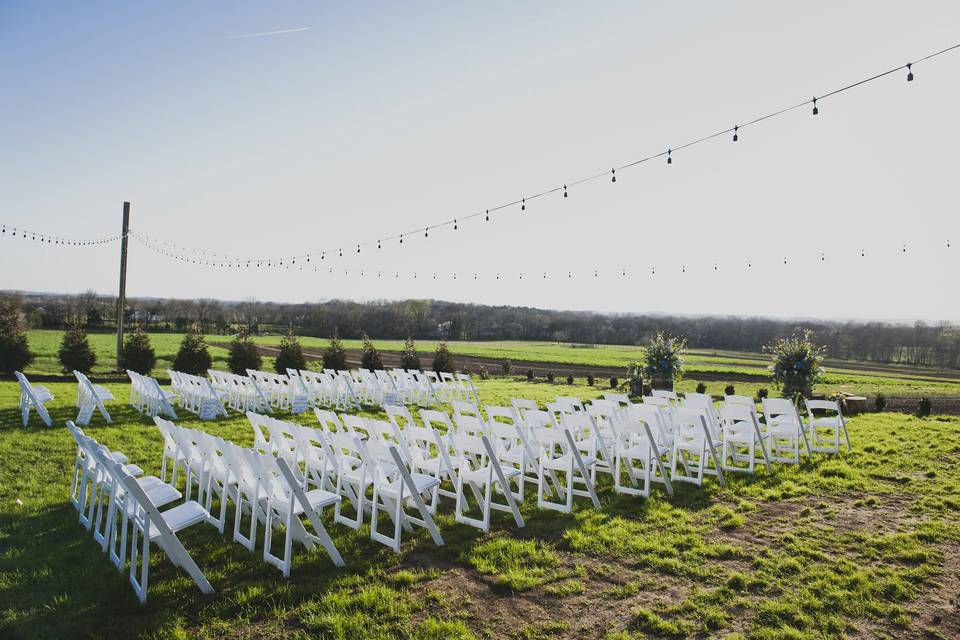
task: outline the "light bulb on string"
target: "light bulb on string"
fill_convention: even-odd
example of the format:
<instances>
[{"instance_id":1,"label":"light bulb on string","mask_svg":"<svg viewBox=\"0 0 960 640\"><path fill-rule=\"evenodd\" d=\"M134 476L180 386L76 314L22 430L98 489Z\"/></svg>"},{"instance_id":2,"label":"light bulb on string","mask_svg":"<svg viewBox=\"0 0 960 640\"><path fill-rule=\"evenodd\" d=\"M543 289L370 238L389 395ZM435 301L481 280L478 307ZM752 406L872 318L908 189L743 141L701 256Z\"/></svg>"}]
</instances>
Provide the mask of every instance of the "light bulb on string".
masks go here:
<instances>
[{"instance_id":1,"label":"light bulb on string","mask_svg":"<svg viewBox=\"0 0 960 640\"><path fill-rule=\"evenodd\" d=\"M732 139L733 143L738 141L738 125L735 125Z\"/></svg>"},{"instance_id":2,"label":"light bulb on string","mask_svg":"<svg viewBox=\"0 0 960 640\"><path fill-rule=\"evenodd\" d=\"M713 265L713 270L716 272L718 269L718 265L719 264L715 263Z\"/></svg>"},{"instance_id":3,"label":"light bulb on string","mask_svg":"<svg viewBox=\"0 0 960 640\"><path fill-rule=\"evenodd\" d=\"M360 254L361 250L360 244L358 242L357 249L357 254Z\"/></svg>"},{"instance_id":4,"label":"light bulb on string","mask_svg":"<svg viewBox=\"0 0 960 640\"><path fill-rule=\"evenodd\" d=\"M822 251L820 254L820 260L821 262L825 262L825 255Z\"/></svg>"},{"instance_id":5,"label":"light bulb on string","mask_svg":"<svg viewBox=\"0 0 960 640\"><path fill-rule=\"evenodd\" d=\"M564 184L563 189L564 189L563 196L565 198L569 197L568 196L567 190L567 186L568 185Z\"/></svg>"},{"instance_id":6,"label":"light bulb on string","mask_svg":"<svg viewBox=\"0 0 960 640\"><path fill-rule=\"evenodd\" d=\"M455 218L454 223L454 230L457 230L458 228L457 220Z\"/></svg>"},{"instance_id":7,"label":"light bulb on string","mask_svg":"<svg viewBox=\"0 0 960 640\"><path fill-rule=\"evenodd\" d=\"M378 238L378 247L376 248L380 249L382 248L381 246L381 242Z\"/></svg>"},{"instance_id":8,"label":"light bulb on string","mask_svg":"<svg viewBox=\"0 0 960 640\"><path fill-rule=\"evenodd\" d=\"M910 82L914 80L914 75L912 71L912 63L907 63L906 67L908 71L907 78L905 79L909 82Z\"/></svg>"},{"instance_id":9,"label":"light bulb on string","mask_svg":"<svg viewBox=\"0 0 960 640\"><path fill-rule=\"evenodd\" d=\"M425 238L429 237L428 234L428 229L430 228L425 228L425 232L424 236Z\"/></svg>"},{"instance_id":10,"label":"light bulb on string","mask_svg":"<svg viewBox=\"0 0 960 640\"><path fill-rule=\"evenodd\" d=\"M817 105L817 98L813 96L812 101L813 106L812 111L812 115L818 115L819 111Z\"/></svg>"},{"instance_id":11,"label":"light bulb on string","mask_svg":"<svg viewBox=\"0 0 960 640\"><path fill-rule=\"evenodd\" d=\"M865 250L863 249L862 248L860 253L861 257L865 257Z\"/></svg>"},{"instance_id":12,"label":"light bulb on string","mask_svg":"<svg viewBox=\"0 0 960 640\"><path fill-rule=\"evenodd\" d=\"M655 275L655 267L651 267L651 274L652 276Z\"/></svg>"},{"instance_id":13,"label":"light bulb on string","mask_svg":"<svg viewBox=\"0 0 960 640\"><path fill-rule=\"evenodd\" d=\"M522 198L521 203L521 211L525 211L525 198Z\"/></svg>"},{"instance_id":14,"label":"light bulb on string","mask_svg":"<svg viewBox=\"0 0 960 640\"><path fill-rule=\"evenodd\" d=\"M905 254L907 250L907 248L906 244L903 244L902 247L902 254Z\"/></svg>"},{"instance_id":15,"label":"light bulb on string","mask_svg":"<svg viewBox=\"0 0 960 640\"><path fill-rule=\"evenodd\" d=\"M669 149L668 147L667 160L667 164L672 164L672 149Z\"/></svg>"},{"instance_id":16,"label":"light bulb on string","mask_svg":"<svg viewBox=\"0 0 960 640\"><path fill-rule=\"evenodd\" d=\"M488 221L490 220L489 214L489 210L487 209L486 211L485 220Z\"/></svg>"},{"instance_id":17,"label":"light bulb on string","mask_svg":"<svg viewBox=\"0 0 960 640\"><path fill-rule=\"evenodd\" d=\"M685 265L682 265L681 272L684 273L686 272L686 268Z\"/></svg>"},{"instance_id":18,"label":"light bulb on string","mask_svg":"<svg viewBox=\"0 0 960 640\"><path fill-rule=\"evenodd\" d=\"M403 242L403 234L401 234L400 237L399 243L402 244Z\"/></svg>"},{"instance_id":19,"label":"light bulb on string","mask_svg":"<svg viewBox=\"0 0 960 640\"><path fill-rule=\"evenodd\" d=\"M342 253L342 249L343 248L339 249L339 257L341 257L342 259L343 255Z\"/></svg>"},{"instance_id":20,"label":"light bulb on string","mask_svg":"<svg viewBox=\"0 0 960 640\"><path fill-rule=\"evenodd\" d=\"M615 169L616 168L612 168L611 171L611 182L615 183L616 182Z\"/></svg>"}]
</instances>

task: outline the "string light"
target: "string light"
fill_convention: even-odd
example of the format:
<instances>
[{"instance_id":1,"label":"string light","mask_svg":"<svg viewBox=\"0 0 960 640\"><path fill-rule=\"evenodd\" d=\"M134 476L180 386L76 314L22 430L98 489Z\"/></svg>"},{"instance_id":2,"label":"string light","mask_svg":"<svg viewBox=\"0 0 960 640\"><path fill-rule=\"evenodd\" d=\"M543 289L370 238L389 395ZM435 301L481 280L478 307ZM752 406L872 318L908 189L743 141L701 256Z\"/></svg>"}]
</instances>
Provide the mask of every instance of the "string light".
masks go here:
<instances>
[{"instance_id":1,"label":"string light","mask_svg":"<svg viewBox=\"0 0 960 640\"><path fill-rule=\"evenodd\" d=\"M912 65L944 54L960 48L960 44L956 44L925 56L916 60L851 83L829 92L824 93L819 96L766 114L744 122L744 127L753 125L772 118L782 116L798 108L812 104L814 116L819 113L819 101L832 97L900 70L907 70L909 81L913 78ZM661 152L634 160L618 167L563 185L564 197L569 197L568 184L577 185L609 175L612 182L616 178L615 171L637 166L664 155ZM715 133L699 137L677 147L683 149L706 142L720 135L731 131L728 127ZM525 211L526 195L519 200L489 208L483 211L488 222L490 209L496 210L520 203L520 211ZM378 247L382 247L382 240L400 239L401 245L403 235L409 235L412 230L378 240ZM531 198L542 197L557 191L560 187L554 187L532 195ZM739 123L733 129L734 141L739 140ZM667 163L672 164L672 147L667 152ZM450 224L449 220L429 226L433 227ZM76 245L86 246L86 242L77 242ZM482 214L477 213L464 217L469 218ZM25 233L22 237L27 238Z\"/></svg>"},{"instance_id":2,"label":"string light","mask_svg":"<svg viewBox=\"0 0 960 640\"><path fill-rule=\"evenodd\" d=\"M906 78L908 82L910 82L914 80L914 75L912 71L912 63L908 63L907 62L906 67L908 71L907 78Z\"/></svg>"},{"instance_id":3,"label":"string light","mask_svg":"<svg viewBox=\"0 0 960 640\"><path fill-rule=\"evenodd\" d=\"M489 209L487 209L486 212L486 218L485 216L486 221L488 221L490 220L489 213Z\"/></svg>"},{"instance_id":4,"label":"string light","mask_svg":"<svg viewBox=\"0 0 960 640\"><path fill-rule=\"evenodd\" d=\"M615 183L616 181L615 168L612 168L611 171L611 182Z\"/></svg>"}]
</instances>

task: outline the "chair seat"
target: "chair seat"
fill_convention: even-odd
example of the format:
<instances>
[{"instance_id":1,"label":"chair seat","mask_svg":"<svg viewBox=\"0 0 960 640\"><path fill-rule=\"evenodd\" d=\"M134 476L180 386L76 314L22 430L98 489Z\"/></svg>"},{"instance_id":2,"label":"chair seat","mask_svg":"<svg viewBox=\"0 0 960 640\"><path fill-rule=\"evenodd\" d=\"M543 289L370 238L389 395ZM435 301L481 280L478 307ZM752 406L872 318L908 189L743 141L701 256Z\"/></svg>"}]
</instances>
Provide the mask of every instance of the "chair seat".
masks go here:
<instances>
[{"instance_id":1,"label":"chair seat","mask_svg":"<svg viewBox=\"0 0 960 640\"><path fill-rule=\"evenodd\" d=\"M432 489L441 483L438 479L434 477L418 473L411 473L410 477L416 489L416 493L421 494ZM388 484L378 488L379 493L389 496L399 496L403 482L402 478L398 478ZM404 493L406 493L406 487L404 487Z\"/></svg>"},{"instance_id":2,"label":"chair seat","mask_svg":"<svg viewBox=\"0 0 960 640\"><path fill-rule=\"evenodd\" d=\"M46 387L39 385L33 385L34 394L39 402L46 402L51 401L55 398L50 391Z\"/></svg>"},{"instance_id":3,"label":"chair seat","mask_svg":"<svg viewBox=\"0 0 960 640\"><path fill-rule=\"evenodd\" d=\"M543 465L545 469L564 471L569 470L573 463L571 454L568 453L556 458L552 458L544 462ZM584 465L588 467L597 463L596 457L591 456L581 456Z\"/></svg>"},{"instance_id":4,"label":"chair seat","mask_svg":"<svg viewBox=\"0 0 960 640\"><path fill-rule=\"evenodd\" d=\"M418 460L414 463L417 468L432 474L436 474L441 469L444 464L442 458L437 457L426 459ZM459 466L459 459L451 459L451 466L456 470Z\"/></svg>"},{"instance_id":5,"label":"chair seat","mask_svg":"<svg viewBox=\"0 0 960 640\"><path fill-rule=\"evenodd\" d=\"M319 511L328 506L336 503L341 500L340 496L328 491L321 489L315 489L304 493L310 506L315 511ZM273 506L280 514L285 516L287 503L284 501L276 501ZM305 512L305 508L300 501L294 501L294 514L299 516Z\"/></svg>"},{"instance_id":6,"label":"chair seat","mask_svg":"<svg viewBox=\"0 0 960 640\"><path fill-rule=\"evenodd\" d=\"M749 443L756 440L757 436L753 426L748 423L735 423L724 428L724 440L730 442L745 443Z\"/></svg>"},{"instance_id":7,"label":"chair seat","mask_svg":"<svg viewBox=\"0 0 960 640\"><path fill-rule=\"evenodd\" d=\"M691 436L687 436L681 439L676 440L675 445L678 449L689 451L694 451L702 449L703 447L712 448L707 444L705 435L701 434ZM713 449L720 449L723 443L715 439L713 442Z\"/></svg>"},{"instance_id":8,"label":"chair seat","mask_svg":"<svg viewBox=\"0 0 960 640\"><path fill-rule=\"evenodd\" d=\"M835 416L831 417L826 417L814 418L813 423L813 427L828 427L837 428L841 426L839 418Z\"/></svg>"},{"instance_id":9,"label":"chair seat","mask_svg":"<svg viewBox=\"0 0 960 640\"><path fill-rule=\"evenodd\" d=\"M521 461L524 455L524 451L522 446L514 446L498 455L498 461L516 464L520 464Z\"/></svg>"},{"instance_id":10,"label":"chair seat","mask_svg":"<svg viewBox=\"0 0 960 640\"><path fill-rule=\"evenodd\" d=\"M94 388L99 397L102 401L113 400L115 399L112 394L107 388L100 385L94 385Z\"/></svg>"},{"instance_id":11,"label":"chair seat","mask_svg":"<svg viewBox=\"0 0 960 640\"><path fill-rule=\"evenodd\" d=\"M142 468L135 464L123 464L123 470L130 475L135 477L142 476L144 472Z\"/></svg>"},{"instance_id":12,"label":"chair seat","mask_svg":"<svg viewBox=\"0 0 960 640\"><path fill-rule=\"evenodd\" d=\"M161 507L171 503L181 498L182 496L181 492L168 484L164 483L154 476L146 477L157 481L149 486L144 486L145 491L155 506Z\"/></svg>"},{"instance_id":13,"label":"chair seat","mask_svg":"<svg viewBox=\"0 0 960 640\"><path fill-rule=\"evenodd\" d=\"M169 528L175 533L190 526L206 520L208 516L207 512L199 503L191 500L161 513L161 515ZM154 523L151 523L149 535L149 539L152 541L160 536L160 532Z\"/></svg>"},{"instance_id":14,"label":"chair seat","mask_svg":"<svg viewBox=\"0 0 960 640\"><path fill-rule=\"evenodd\" d=\"M620 453L622 457L633 458L638 458L647 457L651 455L653 448L648 441L644 441L625 448L621 448ZM661 450L661 454L665 452Z\"/></svg>"},{"instance_id":15,"label":"chair seat","mask_svg":"<svg viewBox=\"0 0 960 640\"><path fill-rule=\"evenodd\" d=\"M463 470L462 475L463 479L472 482L485 482L490 477L491 471L491 465L486 465L472 470ZM506 467L500 467L505 479L509 479L520 474L520 470L516 468ZM498 478L494 475L494 481L497 482Z\"/></svg>"}]
</instances>

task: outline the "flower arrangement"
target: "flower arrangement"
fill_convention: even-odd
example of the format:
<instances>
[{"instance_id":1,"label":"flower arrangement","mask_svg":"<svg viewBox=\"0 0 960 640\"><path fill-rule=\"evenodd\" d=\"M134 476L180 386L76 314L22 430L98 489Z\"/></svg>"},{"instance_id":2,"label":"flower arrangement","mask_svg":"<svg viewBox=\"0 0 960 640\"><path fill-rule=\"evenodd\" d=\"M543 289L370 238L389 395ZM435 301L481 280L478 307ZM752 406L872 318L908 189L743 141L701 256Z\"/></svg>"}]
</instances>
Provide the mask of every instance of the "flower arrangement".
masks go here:
<instances>
[{"instance_id":1,"label":"flower arrangement","mask_svg":"<svg viewBox=\"0 0 960 640\"><path fill-rule=\"evenodd\" d=\"M791 398L798 394L809 397L813 387L822 377L824 370L821 364L825 355L825 347L815 345L811 330L805 330L788 337L779 339L764 347L764 351L772 356L773 364L769 367L775 384L782 389L783 396Z\"/></svg>"},{"instance_id":2,"label":"flower arrangement","mask_svg":"<svg viewBox=\"0 0 960 640\"><path fill-rule=\"evenodd\" d=\"M686 347L686 339L679 336L672 336L659 332L651 339L646 348L643 363L643 369L655 388L672 389L675 381L679 381L682 377Z\"/></svg>"}]
</instances>

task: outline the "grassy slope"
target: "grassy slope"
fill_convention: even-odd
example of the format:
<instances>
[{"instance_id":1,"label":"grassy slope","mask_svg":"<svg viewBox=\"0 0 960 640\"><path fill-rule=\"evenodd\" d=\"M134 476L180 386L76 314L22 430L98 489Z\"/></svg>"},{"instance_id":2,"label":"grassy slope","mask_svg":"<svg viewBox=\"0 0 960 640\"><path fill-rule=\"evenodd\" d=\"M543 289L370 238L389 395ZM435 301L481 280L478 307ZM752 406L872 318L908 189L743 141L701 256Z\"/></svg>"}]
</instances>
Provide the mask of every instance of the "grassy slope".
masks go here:
<instances>
[{"instance_id":1,"label":"grassy slope","mask_svg":"<svg viewBox=\"0 0 960 640\"><path fill-rule=\"evenodd\" d=\"M507 514L498 514L489 535L451 521L452 503L444 502L438 522L448 545L437 549L421 531L408 539L399 557L368 540L366 527L357 532L336 525L330 529L349 566L336 571L322 554L297 551L292 578L284 580L277 571L209 527L194 527L181 537L218 592L203 598L188 579L156 553L152 557L150 602L141 608L123 574L118 574L78 523L67 497L74 450L65 428L18 428L15 384L2 381L0 393L0 635L19 637L309 637L342 638L605 637L611 640L633 637L822 638L846 634L864 637L940 637L929 615L915 612L944 576L944 564L960 547L960 420L871 414L851 421L854 451L830 460L820 455L796 468L778 466L773 474L731 478L729 488L681 486L670 500L659 491L650 499L615 496L604 479L600 492L603 508L597 512L582 503L572 516L541 510L529 498L522 508L528 527L519 531ZM93 424L87 432L156 474L162 442L150 422L123 406L127 386L114 384L113 425ZM513 396L547 398L572 391L566 386L497 380L481 382L481 395L488 403L505 403ZM182 421L249 446L252 433L242 418L206 422ZM54 383L53 415L58 425L74 415L75 385ZM600 390L577 385L571 393L591 398Z\"/></svg>"}]
</instances>

